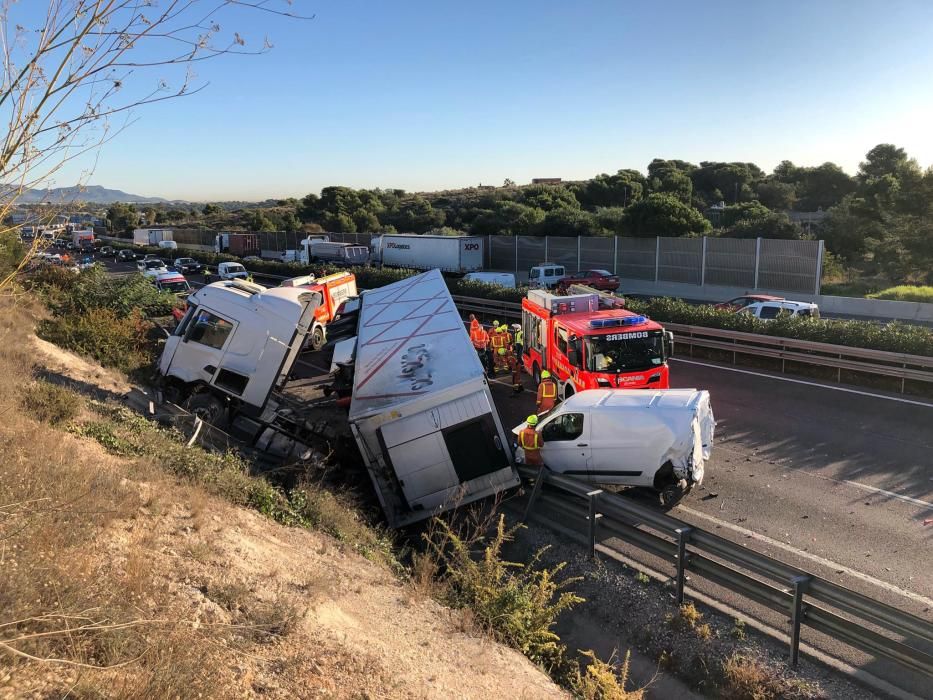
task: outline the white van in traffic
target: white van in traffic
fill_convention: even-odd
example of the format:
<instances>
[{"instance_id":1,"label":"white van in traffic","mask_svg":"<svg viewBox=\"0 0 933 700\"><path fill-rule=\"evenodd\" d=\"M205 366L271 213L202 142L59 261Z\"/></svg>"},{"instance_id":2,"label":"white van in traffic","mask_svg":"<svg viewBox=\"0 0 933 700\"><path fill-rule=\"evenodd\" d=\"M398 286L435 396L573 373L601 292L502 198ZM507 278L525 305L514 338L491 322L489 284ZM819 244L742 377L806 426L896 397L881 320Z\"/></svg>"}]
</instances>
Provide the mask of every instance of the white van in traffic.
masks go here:
<instances>
[{"instance_id":1,"label":"white van in traffic","mask_svg":"<svg viewBox=\"0 0 933 700\"><path fill-rule=\"evenodd\" d=\"M244 279L249 279L249 273L242 264L235 262L221 262L218 266L218 276L221 280Z\"/></svg>"},{"instance_id":2,"label":"white van in traffic","mask_svg":"<svg viewBox=\"0 0 933 700\"><path fill-rule=\"evenodd\" d=\"M735 313L749 314L761 320L771 320L781 317L803 317L817 319L821 318L818 305L814 303L782 300L762 301L752 303L740 309Z\"/></svg>"},{"instance_id":3,"label":"white van in traffic","mask_svg":"<svg viewBox=\"0 0 933 700\"><path fill-rule=\"evenodd\" d=\"M695 389L639 390L596 389L579 392L561 403L541 419L536 429L544 441L541 453L545 465L550 471L598 484L649 487L659 492L662 506L671 507L703 480L705 463L709 458L714 436L715 424L708 391ZM524 422L513 430L516 435L527 426Z\"/></svg>"},{"instance_id":4,"label":"white van in traffic","mask_svg":"<svg viewBox=\"0 0 933 700\"><path fill-rule=\"evenodd\" d=\"M536 266L532 267L529 273L529 286L533 288L539 288L550 289L556 287L566 275L566 271L564 266L548 262L544 262Z\"/></svg>"},{"instance_id":5,"label":"white van in traffic","mask_svg":"<svg viewBox=\"0 0 933 700\"><path fill-rule=\"evenodd\" d=\"M463 276L463 280L469 282L476 282L504 287L512 289L516 288L516 284L515 275L511 273L499 272L468 272Z\"/></svg>"}]
</instances>

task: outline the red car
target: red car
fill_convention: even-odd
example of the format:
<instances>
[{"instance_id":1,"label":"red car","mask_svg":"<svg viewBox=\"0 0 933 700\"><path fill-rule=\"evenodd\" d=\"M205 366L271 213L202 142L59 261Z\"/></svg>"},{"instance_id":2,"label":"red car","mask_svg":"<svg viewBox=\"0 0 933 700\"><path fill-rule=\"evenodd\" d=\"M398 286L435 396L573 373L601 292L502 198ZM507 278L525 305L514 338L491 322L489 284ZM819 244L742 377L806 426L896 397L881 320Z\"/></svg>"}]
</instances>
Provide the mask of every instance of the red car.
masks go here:
<instances>
[{"instance_id":1,"label":"red car","mask_svg":"<svg viewBox=\"0 0 933 700\"><path fill-rule=\"evenodd\" d=\"M764 294L746 294L721 303L715 304L714 308L722 310L731 310L736 311L749 305L756 302L783 301L783 297Z\"/></svg>"},{"instance_id":2,"label":"red car","mask_svg":"<svg viewBox=\"0 0 933 700\"><path fill-rule=\"evenodd\" d=\"M620 284L620 278L606 270L598 270L593 270L583 271L565 276L559 283L559 291L565 291L572 284L582 284L598 290L604 291L615 292L618 288Z\"/></svg>"}]
</instances>

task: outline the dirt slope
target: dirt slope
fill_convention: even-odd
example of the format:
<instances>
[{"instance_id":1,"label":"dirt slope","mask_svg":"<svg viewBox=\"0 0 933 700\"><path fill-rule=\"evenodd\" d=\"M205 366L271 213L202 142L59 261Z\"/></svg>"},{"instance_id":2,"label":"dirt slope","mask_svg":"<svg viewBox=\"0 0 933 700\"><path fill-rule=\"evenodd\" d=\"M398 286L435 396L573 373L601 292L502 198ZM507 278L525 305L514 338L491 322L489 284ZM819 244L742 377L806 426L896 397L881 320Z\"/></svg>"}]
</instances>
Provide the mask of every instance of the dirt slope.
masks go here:
<instances>
[{"instance_id":1,"label":"dirt slope","mask_svg":"<svg viewBox=\"0 0 933 700\"><path fill-rule=\"evenodd\" d=\"M447 610L397 578L384 564L371 562L327 534L287 527L164 474L155 457L123 458L106 453L98 443L31 419L20 411L12 385L0 398L8 418L0 428L0 475L7 475L8 494L0 489L0 541L8 540L0 555L0 601L9 601L0 623L0 698L42 697L393 698L566 698L565 694L519 653L497 644L475 631L461 612ZM30 352L47 375L114 397L129 389L122 377L33 338ZM17 372L17 383L27 383L27 356L1 357L4 373ZM44 645L36 646L13 633L26 622L39 631ZM30 659L1 644L12 639L16 648L48 658L78 659L63 664ZM40 500L56 505L45 510L20 505Z\"/></svg>"}]
</instances>

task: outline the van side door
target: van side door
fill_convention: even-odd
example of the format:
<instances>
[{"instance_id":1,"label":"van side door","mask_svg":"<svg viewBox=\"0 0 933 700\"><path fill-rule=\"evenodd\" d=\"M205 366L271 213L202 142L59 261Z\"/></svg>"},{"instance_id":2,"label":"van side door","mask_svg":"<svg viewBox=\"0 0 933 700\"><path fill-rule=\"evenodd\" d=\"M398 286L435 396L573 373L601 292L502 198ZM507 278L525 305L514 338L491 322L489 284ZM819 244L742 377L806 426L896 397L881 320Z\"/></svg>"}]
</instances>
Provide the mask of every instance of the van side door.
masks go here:
<instances>
[{"instance_id":1,"label":"van side door","mask_svg":"<svg viewBox=\"0 0 933 700\"><path fill-rule=\"evenodd\" d=\"M559 414L544 424L540 432L543 441L542 456L545 464L553 471L585 479L589 477L589 465L591 453L590 444L590 422L583 412L568 412Z\"/></svg>"}]
</instances>

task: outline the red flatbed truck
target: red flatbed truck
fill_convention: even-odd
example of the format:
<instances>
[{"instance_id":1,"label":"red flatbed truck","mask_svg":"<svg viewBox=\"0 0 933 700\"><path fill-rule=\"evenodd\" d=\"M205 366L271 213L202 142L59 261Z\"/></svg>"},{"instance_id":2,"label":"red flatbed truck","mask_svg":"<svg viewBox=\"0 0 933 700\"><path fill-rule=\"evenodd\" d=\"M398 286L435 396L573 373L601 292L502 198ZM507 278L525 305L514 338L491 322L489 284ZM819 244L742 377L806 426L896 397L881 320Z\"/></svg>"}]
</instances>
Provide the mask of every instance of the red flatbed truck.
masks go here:
<instances>
[{"instance_id":1,"label":"red flatbed truck","mask_svg":"<svg viewBox=\"0 0 933 700\"><path fill-rule=\"evenodd\" d=\"M558 394L563 400L582 390L604 388L633 389L666 389L670 387L668 360L673 353L673 335L656 322L620 307L623 300L595 292L558 295L542 290L530 290L522 303L522 325L524 333L523 365L538 384L541 370L548 370L558 385Z\"/></svg>"}]
</instances>

